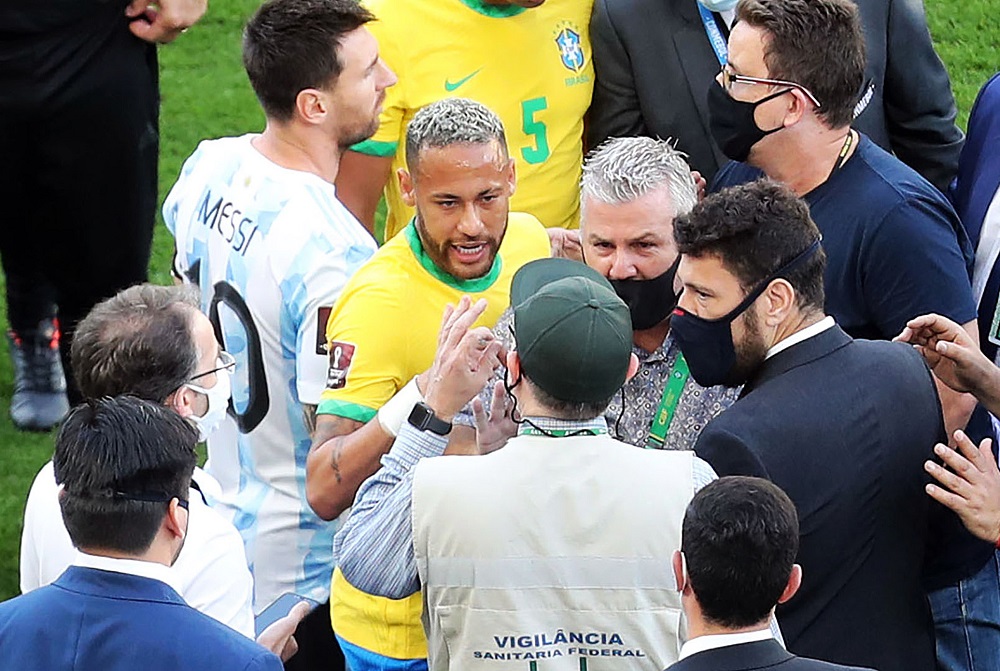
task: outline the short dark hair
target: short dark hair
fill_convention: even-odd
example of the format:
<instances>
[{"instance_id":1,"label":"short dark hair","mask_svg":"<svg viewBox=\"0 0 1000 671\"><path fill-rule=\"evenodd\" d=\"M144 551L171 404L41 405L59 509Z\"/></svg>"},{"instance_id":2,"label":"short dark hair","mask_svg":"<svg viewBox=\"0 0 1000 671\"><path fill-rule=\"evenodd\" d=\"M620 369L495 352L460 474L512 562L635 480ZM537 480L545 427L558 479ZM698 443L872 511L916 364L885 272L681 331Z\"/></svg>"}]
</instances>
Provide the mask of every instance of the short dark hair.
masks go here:
<instances>
[{"instance_id":1,"label":"short dark hair","mask_svg":"<svg viewBox=\"0 0 1000 671\"><path fill-rule=\"evenodd\" d=\"M376 18L355 0L270 0L261 5L246 25L243 35L243 63L254 91L267 116L280 121L290 120L294 114L296 97L303 89L332 87L343 69L344 62L338 53L342 37Z\"/></svg>"},{"instance_id":2,"label":"short dark hair","mask_svg":"<svg viewBox=\"0 0 1000 671\"><path fill-rule=\"evenodd\" d=\"M536 401L550 413L552 417L564 420L590 420L603 415L610 403L613 397L595 402L577 402L558 399L530 380L530 376L524 371L522 361L522 377L531 384L531 389Z\"/></svg>"},{"instance_id":3,"label":"short dark hair","mask_svg":"<svg viewBox=\"0 0 1000 671\"><path fill-rule=\"evenodd\" d=\"M61 484L60 503L66 528L75 547L112 550L132 555L141 554L149 548L162 522L172 498L187 500L196 458L195 446L199 435L191 424L161 404L126 396L92 399L74 408L64 421L56 439L53 461L56 481ZM154 498L158 501L140 500L136 498Z\"/></svg>"},{"instance_id":4,"label":"short dark hair","mask_svg":"<svg viewBox=\"0 0 1000 671\"><path fill-rule=\"evenodd\" d=\"M192 320L198 309L197 291L190 287L143 284L131 287L96 305L78 325L71 347L71 361L78 387L85 399L128 394L161 404L194 374L198 361L198 353L192 332Z\"/></svg>"},{"instance_id":5,"label":"short dark hair","mask_svg":"<svg viewBox=\"0 0 1000 671\"><path fill-rule=\"evenodd\" d=\"M688 214L678 217L674 224L674 237L681 254L697 257L717 255L727 270L735 276L747 293L807 249L821 236L809 213L808 205L787 187L768 179L761 180L725 189L707 197ZM808 258L782 275L794 288L800 310L824 310L823 272L827 261L821 247Z\"/></svg>"},{"instance_id":6,"label":"short dark hair","mask_svg":"<svg viewBox=\"0 0 1000 671\"><path fill-rule=\"evenodd\" d=\"M766 619L787 585L798 550L799 530L797 515L793 503L779 487L764 479L731 475L712 482L694 496L687 508L682 525L682 550L691 587L706 619L727 628L741 628L751 626Z\"/></svg>"},{"instance_id":7,"label":"short dark hair","mask_svg":"<svg viewBox=\"0 0 1000 671\"><path fill-rule=\"evenodd\" d=\"M767 32L764 58L770 77L792 81L806 87L822 103L817 114L833 129L851 124L864 81L865 61L865 46L857 5L850 0L740 0L736 9L736 19Z\"/></svg>"}]
</instances>

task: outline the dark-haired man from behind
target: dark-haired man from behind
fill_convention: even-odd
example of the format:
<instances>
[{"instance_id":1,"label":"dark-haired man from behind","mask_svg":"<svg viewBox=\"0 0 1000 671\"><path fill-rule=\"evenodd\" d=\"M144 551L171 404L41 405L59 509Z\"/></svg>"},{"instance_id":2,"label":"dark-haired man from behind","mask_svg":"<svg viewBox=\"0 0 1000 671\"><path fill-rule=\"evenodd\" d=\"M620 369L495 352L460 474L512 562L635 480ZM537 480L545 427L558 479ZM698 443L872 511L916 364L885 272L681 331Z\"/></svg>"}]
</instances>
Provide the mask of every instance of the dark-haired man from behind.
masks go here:
<instances>
[{"instance_id":1,"label":"dark-haired man from behind","mask_svg":"<svg viewBox=\"0 0 1000 671\"><path fill-rule=\"evenodd\" d=\"M678 271L684 290L670 324L695 379L701 384L745 384L741 398L704 429L694 451L721 475L749 475L767 478L782 488L796 505L802 530L798 561L809 578L795 598L778 608L777 617L789 650L796 654L887 671L932 671L935 667L933 622L924 592L925 552L931 521L922 465L945 432L932 376L915 350L892 343L851 339L824 310L824 252L806 204L783 186L764 179L712 195L675 222L675 239L682 256Z\"/></svg>"},{"instance_id":2,"label":"dark-haired man from behind","mask_svg":"<svg viewBox=\"0 0 1000 671\"><path fill-rule=\"evenodd\" d=\"M219 346L208 318L198 310L198 293L189 287L144 284L133 286L96 305L78 325L71 349L75 384L86 400L128 395L166 406L197 428L203 439L224 416L229 400L231 362ZM252 606L253 583L240 535L233 525L208 506L199 491L210 493L219 486L201 469L195 468L190 495L189 524L185 547L172 567L176 589L188 604L251 638L255 632ZM21 590L24 594L56 580L72 562L76 551L63 523L59 507L58 486L51 460L40 469L31 486L25 507L19 566Z\"/></svg>"},{"instance_id":3,"label":"dark-haired man from behind","mask_svg":"<svg viewBox=\"0 0 1000 671\"><path fill-rule=\"evenodd\" d=\"M75 409L65 421L56 440L54 460L56 478L61 483L60 504L66 527L79 552L72 566L54 583L0 605L0 656L6 668L43 671L166 671L182 668L222 671L281 670L280 659L239 633L188 606L171 585L174 576L170 570L187 538L189 489L196 458L197 432L188 422L167 406L127 396L91 401Z\"/></svg>"},{"instance_id":4,"label":"dark-haired man from behind","mask_svg":"<svg viewBox=\"0 0 1000 671\"><path fill-rule=\"evenodd\" d=\"M673 555L673 567L688 627L688 639L681 648L679 661L669 667L667 671L747 671L778 668L782 671L847 671L852 668L794 656L770 635L769 622L777 605L787 602L798 591L803 579L801 567L794 563L799 543L799 524L794 504L779 487L762 478L729 476L710 483L693 497L683 518L681 549Z\"/></svg>"}]
</instances>

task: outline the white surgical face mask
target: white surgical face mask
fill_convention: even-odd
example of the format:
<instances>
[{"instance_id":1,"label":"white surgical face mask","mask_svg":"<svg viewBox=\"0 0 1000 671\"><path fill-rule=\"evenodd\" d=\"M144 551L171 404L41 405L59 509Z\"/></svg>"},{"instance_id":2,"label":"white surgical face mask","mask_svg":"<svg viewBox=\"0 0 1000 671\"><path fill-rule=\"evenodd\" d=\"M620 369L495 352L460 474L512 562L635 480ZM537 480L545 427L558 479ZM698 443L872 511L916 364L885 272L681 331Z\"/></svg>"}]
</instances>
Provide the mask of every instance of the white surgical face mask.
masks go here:
<instances>
[{"instance_id":1,"label":"white surgical face mask","mask_svg":"<svg viewBox=\"0 0 1000 671\"><path fill-rule=\"evenodd\" d=\"M729 11L734 9L737 4L738 0L697 0L700 4L710 11L718 13Z\"/></svg>"},{"instance_id":2,"label":"white surgical face mask","mask_svg":"<svg viewBox=\"0 0 1000 671\"><path fill-rule=\"evenodd\" d=\"M184 383L186 387L207 397L208 401L208 407L204 415L200 416L191 415L189 419L193 422L198 429L201 441L206 441L208 437L221 423L226 415L231 394L230 370L226 368L221 368L216 371L216 384L210 388L205 388L192 383Z\"/></svg>"}]
</instances>

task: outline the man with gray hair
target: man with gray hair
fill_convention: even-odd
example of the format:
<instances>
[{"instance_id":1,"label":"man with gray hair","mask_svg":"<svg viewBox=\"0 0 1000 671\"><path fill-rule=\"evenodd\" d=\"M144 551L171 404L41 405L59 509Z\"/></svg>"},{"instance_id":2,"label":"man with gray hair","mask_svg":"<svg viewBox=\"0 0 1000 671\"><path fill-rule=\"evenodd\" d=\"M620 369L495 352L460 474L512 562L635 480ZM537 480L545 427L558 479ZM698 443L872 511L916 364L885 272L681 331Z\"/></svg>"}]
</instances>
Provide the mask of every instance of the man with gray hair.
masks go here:
<instances>
[{"instance_id":1,"label":"man with gray hair","mask_svg":"<svg viewBox=\"0 0 1000 671\"><path fill-rule=\"evenodd\" d=\"M317 410L317 422L307 466L306 496L316 513L331 520L350 506L361 483L378 470L380 462L411 410L423 412L421 421L445 434L450 429L421 403L426 375L436 351L442 311L466 295L478 300L474 324L491 328L508 305L511 276L528 261L549 255L549 237L533 215L509 212L508 201L515 188L515 175L501 120L485 106L467 99L444 99L421 109L409 125L406 145L408 170L400 169L397 176L406 203L416 208L416 215L402 231L378 251L347 283L328 320L326 335L329 364L326 387ZM364 594L335 570L331 595L335 629L352 671L410 666L427 655L419 617L420 596L394 601Z\"/></svg>"},{"instance_id":2,"label":"man with gray hair","mask_svg":"<svg viewBox=\"0 0 1000 671\"><path fill-rule=\"evenodd\" d=\"M615 438L637 446L671 449L691 449L705 425L734 402L739 390L722 387L701 387L690 377L687 366L670 332L670 315L677 302L674 279L679 258L673 238L673 220L690 211L698 201L696 187L683 154L668 141L644 137L610 139L592 152L584 164L581 185L581 241L585 263L605 276L630 309L633 331L633 353L639 358L639 370L612 399L604 415ZM471 447L475 442L473 413L466 411L458 416L452 443ZM513 314L508 310L497 323L493 333L507 349L513 345ZM485 412L494 401L504 399L499 376L479 396ZM479 442L489 447L508 438L512 427L506 429L479 433Z\"/></svg>"}]
</instances>

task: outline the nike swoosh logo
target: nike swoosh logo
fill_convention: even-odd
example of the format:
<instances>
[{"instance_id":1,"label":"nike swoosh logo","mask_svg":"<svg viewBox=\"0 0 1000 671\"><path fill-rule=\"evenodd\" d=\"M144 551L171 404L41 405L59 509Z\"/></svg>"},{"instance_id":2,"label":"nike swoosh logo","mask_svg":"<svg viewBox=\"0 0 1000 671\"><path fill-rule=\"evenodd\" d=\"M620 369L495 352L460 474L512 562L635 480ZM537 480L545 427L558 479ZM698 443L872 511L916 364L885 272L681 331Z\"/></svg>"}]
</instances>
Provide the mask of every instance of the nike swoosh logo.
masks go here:
<instances>
[{"instance_id":1,"label":"nike swoosh logo","mask_svg":"<svg viewBox=\"0 0 1000 671\"><path fill-rule=\"evenodd\" d=\"M444 87L447 92L453 92L459 88L475 76L482 68L475 71L467 76L455 82L445 81Z\"/></svg>"}]
</instances>

